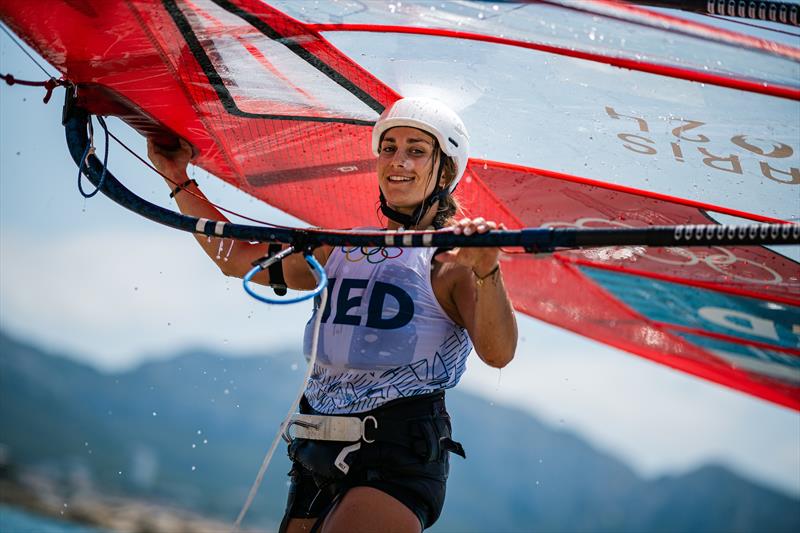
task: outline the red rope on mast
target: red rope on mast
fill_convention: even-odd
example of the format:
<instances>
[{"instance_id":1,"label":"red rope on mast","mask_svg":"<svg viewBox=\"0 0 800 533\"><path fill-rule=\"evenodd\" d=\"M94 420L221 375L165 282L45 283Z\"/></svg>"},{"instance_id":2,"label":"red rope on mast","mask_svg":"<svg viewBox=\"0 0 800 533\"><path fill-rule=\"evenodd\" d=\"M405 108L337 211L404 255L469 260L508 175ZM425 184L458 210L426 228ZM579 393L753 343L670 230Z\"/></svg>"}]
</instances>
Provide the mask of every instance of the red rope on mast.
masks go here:
<instances>
[{"instance_id":1,"label":"red rope on mast","mask_svg":"<svg viewBox=\"0 0 800 533\"><path fill-rule=\"evenodd\" d=\"M43 81L37 81L21 80L16 78L11 74L0 74L0 77L9 85L14 85L16 84L26 86L39 87L43 87L47 90L42 102L46 104L51 99L53 90L59 86L67 86L69 82L63 79L50 78L49 80Z\"/></svg>"}]
</instances>

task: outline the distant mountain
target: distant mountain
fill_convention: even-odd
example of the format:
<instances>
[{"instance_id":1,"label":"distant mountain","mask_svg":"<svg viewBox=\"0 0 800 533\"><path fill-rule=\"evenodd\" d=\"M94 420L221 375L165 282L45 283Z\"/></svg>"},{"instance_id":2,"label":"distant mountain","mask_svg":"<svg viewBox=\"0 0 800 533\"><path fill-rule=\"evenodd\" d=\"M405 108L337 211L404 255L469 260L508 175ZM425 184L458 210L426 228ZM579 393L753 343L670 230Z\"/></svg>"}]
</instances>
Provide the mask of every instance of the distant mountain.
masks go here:
<instances>
[{"instance_id":1,"label":"distant mountain","mask_svg":"<svg viewBox=\"0 0 800 533\"><path fill-rule=\"evenodd\" d=\"M105 374L55 354L50 354L0 334L0 443L7 445L14 462L77 488L89 486L104 492L170 502L230 522L241 506L263 456L302 378L303 370L295 354L278 353L254 357L227 357L199 349L119 374ZM433 531L483 532L516 531L715 531L800 531L800 501L754 484L719 466L708 466L685 475L645 482L620 460L598 451L573 434L549 427L522 411L491 405L484 399L455 390L448 393L448 406L454 419L454 436L464 444L469 460L453 456L445 511ZM275 457L246 523L274 528L283 512L289 463L282 452Z\"/></svg>"}]
</instances>

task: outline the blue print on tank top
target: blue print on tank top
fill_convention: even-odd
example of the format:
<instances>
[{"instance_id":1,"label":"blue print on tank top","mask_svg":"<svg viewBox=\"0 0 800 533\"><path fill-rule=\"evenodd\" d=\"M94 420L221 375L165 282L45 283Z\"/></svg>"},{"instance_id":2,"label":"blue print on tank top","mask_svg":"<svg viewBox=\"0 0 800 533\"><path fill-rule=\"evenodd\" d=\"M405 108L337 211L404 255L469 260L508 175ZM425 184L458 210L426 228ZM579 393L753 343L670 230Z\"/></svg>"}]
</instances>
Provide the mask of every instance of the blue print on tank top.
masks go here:
<instances>
[{"instance_id":1,"label":"blue print on tank top","mask_svg":"<svg viewBox=\"0 0 800 533\"><path fill-rule=\"evenodd\" d=\"M354 330L349 349L348 364L351 368L384 368L407 364L412 361L417 341L416 327L413 321L414 313L414 299L417 295L413 285L408 282L410 274L408 269L392 265L386 265L383 269L383 281L377 281L372 285L367 307L366 322L362 327ZM401 287L410 288L411 294Z\"/></svg>"},{"instance_id":2,"label":"blue print on tank top","mask_svg":"<svg viewBox=\"0 0 800 533\"><path fill-rule=\"evenodd\" d=\"M392 265L386 265L383 270L383 281L375 281L371 283L367 280L346 278L342 279L330 278L328 288L330 294L322 316L322 323L337 326L361 326L353 328L348 351L347 364L349 368L384 368L407 364L412 361L418 338L413 320L415 311L414 300L418 295L414 285L407 282L412 275L408 269ZM326 352L323 335L319 342L317 359L324 364L331 364L331 359ZM306 346L306 353L310 352L310 346Z\"/></svg>"}]
</instances>

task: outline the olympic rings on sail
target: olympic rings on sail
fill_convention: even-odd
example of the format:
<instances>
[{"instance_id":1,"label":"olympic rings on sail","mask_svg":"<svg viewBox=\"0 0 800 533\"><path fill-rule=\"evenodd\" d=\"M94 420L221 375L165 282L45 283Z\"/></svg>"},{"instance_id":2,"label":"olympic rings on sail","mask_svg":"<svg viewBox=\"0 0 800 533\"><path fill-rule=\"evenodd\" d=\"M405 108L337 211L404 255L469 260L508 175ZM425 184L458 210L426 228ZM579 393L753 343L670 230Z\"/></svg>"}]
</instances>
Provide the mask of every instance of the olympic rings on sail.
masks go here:
<instances>
[{"instance_id":1,"label":"olympic rings on sail","mask_svg":"<svg viewBox=\"0 0 800 533\"><path fill-rule=\"evenodd\" d=\"M402 255L404 249L400 248L394 248L376 247L372 248L364 247L342 247L342 250L345 254L346 259L350 262L359 262L365 260L371 264L378 264L390 259L394 259Z\"/></svg>"},{"instance_id":2,"label":"olympic rings on sail","mask_svg":"<svg viewBox=\"0 0 800 533\"><path fill-rule=\"evenodd\" d=\"M713 250L718 253L709 253L705 251L686 247L668 247L656 251L644 246L627 246L625 247L605 247L581 252L590 259L604 261L634 260L644 258L659 263L677 267L704 266L732 280L763 285L777 285L785 282L780 274L768 266L753 260L738 256L730 249L718 246L709 246L707 250ZM591 217L577 219L574 223L564 222L547 222L541 227L620 227L627 228L632 226L621 222ZM731 270L734 265L739 273Z\"/></svg>"}]
</instances>

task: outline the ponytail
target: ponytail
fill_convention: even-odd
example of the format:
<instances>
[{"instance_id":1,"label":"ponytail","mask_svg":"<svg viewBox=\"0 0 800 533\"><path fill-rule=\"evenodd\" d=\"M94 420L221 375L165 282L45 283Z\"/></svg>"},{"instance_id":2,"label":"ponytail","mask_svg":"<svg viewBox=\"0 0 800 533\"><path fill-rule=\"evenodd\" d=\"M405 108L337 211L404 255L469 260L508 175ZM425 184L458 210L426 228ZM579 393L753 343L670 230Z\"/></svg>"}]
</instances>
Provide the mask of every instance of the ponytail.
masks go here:
<instances>
[{"instance_id":1,"label":"ponytail","mask_svg":"<svg viewBox=\"0 0 800 533\"><path fill-rule=\"evenodd\" d=\"M458 201L451 192L443 197L438 203L437 210L433 223L434 227L439 228L449 225L454 221L457 213L460 212L460 205ZM454 159L441 153L442 169L442 176L447 184L451 183L456 174L456 165Z\"/></svg>"}]
</instances>

